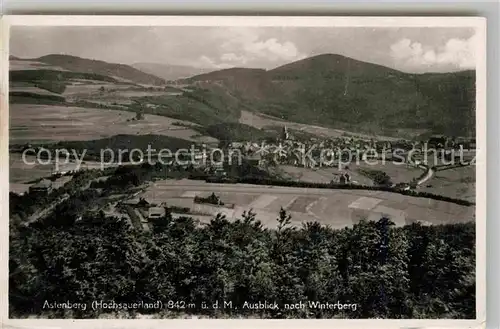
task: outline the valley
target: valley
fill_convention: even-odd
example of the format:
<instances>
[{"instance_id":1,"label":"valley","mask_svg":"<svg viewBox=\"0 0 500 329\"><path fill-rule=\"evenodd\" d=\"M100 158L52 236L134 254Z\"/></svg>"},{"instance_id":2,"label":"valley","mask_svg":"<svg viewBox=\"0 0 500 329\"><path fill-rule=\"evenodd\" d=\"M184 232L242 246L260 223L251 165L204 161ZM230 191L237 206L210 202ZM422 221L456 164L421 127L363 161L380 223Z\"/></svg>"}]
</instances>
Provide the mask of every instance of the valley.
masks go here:
<instances>
[{"instance_id":1,"label":"valley","mask_svg":"<svg viewBox=\"0 0 500 329\"><path fill-rule=\"evenodd\" d=\"M11 58L10 105L10 141L11 145L51 144L82 149L88 147L96 154L98 146L112 145L116 148L125 146L143 148L149 139L161 147L195 144L224 148L247 143L255 153L257 143L264 140L273 145L284 128L295 138L288 146L290 150L299 145L328 145L335 148L348 146L352 151L379 144L389 143L409 145L413 142L425 140L427 136L438 130L445 133L448 128L468 134L474 131L470 124L470 80L473 76L468 72L414 75L336 55L324 54L268 70L238 68L207 72L197 71L184 67L165 69L168 74L202 73L187 78L169 79L154 76L150 65L129 66L63 55L49 55L31 59ZM348 172L353 183L370 186L375 183L362 172L369 170L387 173L394 185L408 184L424 174L422 168L386 163L376 167L352 163L347 171L336 166L316 168L289 159L277 166L268 164L265 168L281 179L317 183L330 183ZM445 188L437 188L432 184L444 179L438 176L420 187L423 191L458 197L468 194L460 181L448 181ZM438 112L446 129L438 127L432 113L437 107L447 110ZM425 100L440 91L445 96ZM13 178L16 183L27 183L16 177L15 170ZM450 192L456 187L464 193ZM465 126L457 128L458 121ZM419 118L416 122L411 113ZM408 124L400 121L410 119ZM149 68L144 73L141 67Z\"/></svg>"}]
</instances>

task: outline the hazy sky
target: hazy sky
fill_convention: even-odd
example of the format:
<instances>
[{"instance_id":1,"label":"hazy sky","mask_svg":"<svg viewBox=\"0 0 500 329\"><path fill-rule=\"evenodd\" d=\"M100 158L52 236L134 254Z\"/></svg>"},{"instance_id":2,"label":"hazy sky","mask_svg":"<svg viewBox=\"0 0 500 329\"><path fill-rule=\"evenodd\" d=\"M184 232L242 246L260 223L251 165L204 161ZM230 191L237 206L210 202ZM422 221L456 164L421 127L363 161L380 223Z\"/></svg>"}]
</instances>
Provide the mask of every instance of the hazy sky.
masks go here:
<instances>
[{"instance_id":1,"label":"hazy sky","mask_svg":"<svg viewBox=\"0 0 500 329\"><path fill-rule=\"evenodd\" d=\"M452 71L475 68L474 52L476 39L474 30L470 28L363 28L341 27L312 28L270 27L72 27L18 27L11 28L10 54L16 56L26 58L32 58L54 53L66 54L118 63L129 64L140 62L186 65L207 68L248 67L271 68L306 57L323 53L336 53L364 61L376 63L409 72L432 72Z\"/></svg>"}]
</instances>

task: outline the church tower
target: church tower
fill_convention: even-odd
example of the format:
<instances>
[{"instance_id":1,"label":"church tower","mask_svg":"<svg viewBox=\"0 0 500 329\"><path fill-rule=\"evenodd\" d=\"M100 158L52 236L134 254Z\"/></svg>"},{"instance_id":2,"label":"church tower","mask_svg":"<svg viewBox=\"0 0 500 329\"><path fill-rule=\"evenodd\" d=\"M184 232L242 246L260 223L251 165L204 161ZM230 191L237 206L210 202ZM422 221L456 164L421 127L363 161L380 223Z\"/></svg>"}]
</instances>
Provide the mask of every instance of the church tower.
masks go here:
<instances>
[{"instance_id":1,"label":"church tower","mask_svg":"<svg viewBox=\"0 0 500 329\"><path fill-rule=\"evenodd\" d=\"M282 141L283 140L288 140L290 136L289 135L286 124L283 128L281 136Z\"/></svg>"}]
</instances>

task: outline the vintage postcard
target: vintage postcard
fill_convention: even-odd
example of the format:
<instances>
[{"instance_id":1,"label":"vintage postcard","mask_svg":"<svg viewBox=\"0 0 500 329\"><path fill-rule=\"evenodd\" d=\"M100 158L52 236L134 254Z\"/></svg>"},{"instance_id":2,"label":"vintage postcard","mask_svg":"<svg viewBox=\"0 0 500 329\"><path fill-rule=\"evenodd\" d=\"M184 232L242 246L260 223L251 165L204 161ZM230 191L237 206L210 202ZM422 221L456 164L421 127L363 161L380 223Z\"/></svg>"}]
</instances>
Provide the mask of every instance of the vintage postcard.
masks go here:
<instances>
[{"instance_id":1,"label":"vintage postcard","mask_svg":"<svg viewBox=\"0 0 500 329\"><path fill-rule=\"evenodd\" d=\"M238 326L256 326L255 319L279 319L278 326L304 326L293 319L319 320L314 326L385 327L479 327L485 321L486 121L486 22L483 18L435 17L160 17L10 16L3 19L2 154L5 183L2 193L3 253L5 263L2 324L17 327L104 327L103 319L113 319L113 326L164 326L167 319L180 326L215 325L207 319L239 319Z\"/></svg>"}]
</instances>

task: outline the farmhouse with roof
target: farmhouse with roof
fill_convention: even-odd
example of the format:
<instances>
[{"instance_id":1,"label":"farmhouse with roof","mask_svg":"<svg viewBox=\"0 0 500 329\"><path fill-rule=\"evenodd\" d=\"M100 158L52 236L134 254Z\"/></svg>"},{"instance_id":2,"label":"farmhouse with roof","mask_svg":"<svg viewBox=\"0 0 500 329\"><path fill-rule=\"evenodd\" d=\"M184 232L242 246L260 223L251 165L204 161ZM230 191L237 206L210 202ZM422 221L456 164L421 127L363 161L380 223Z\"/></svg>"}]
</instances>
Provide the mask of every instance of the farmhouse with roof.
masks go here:
<instances>
[{"instance_id":1,"label":"farmhouse with roof","mask_svg":"<svg viewBox=\"0 0 500 329\"><path fill-rule=\"evenodd\" d=\"M49 194L52 190L52 182L46 179L42 179L41 181L29 187L29 193L37 194L41 194L45 195Z\"/></svg>"}]
</instances>

